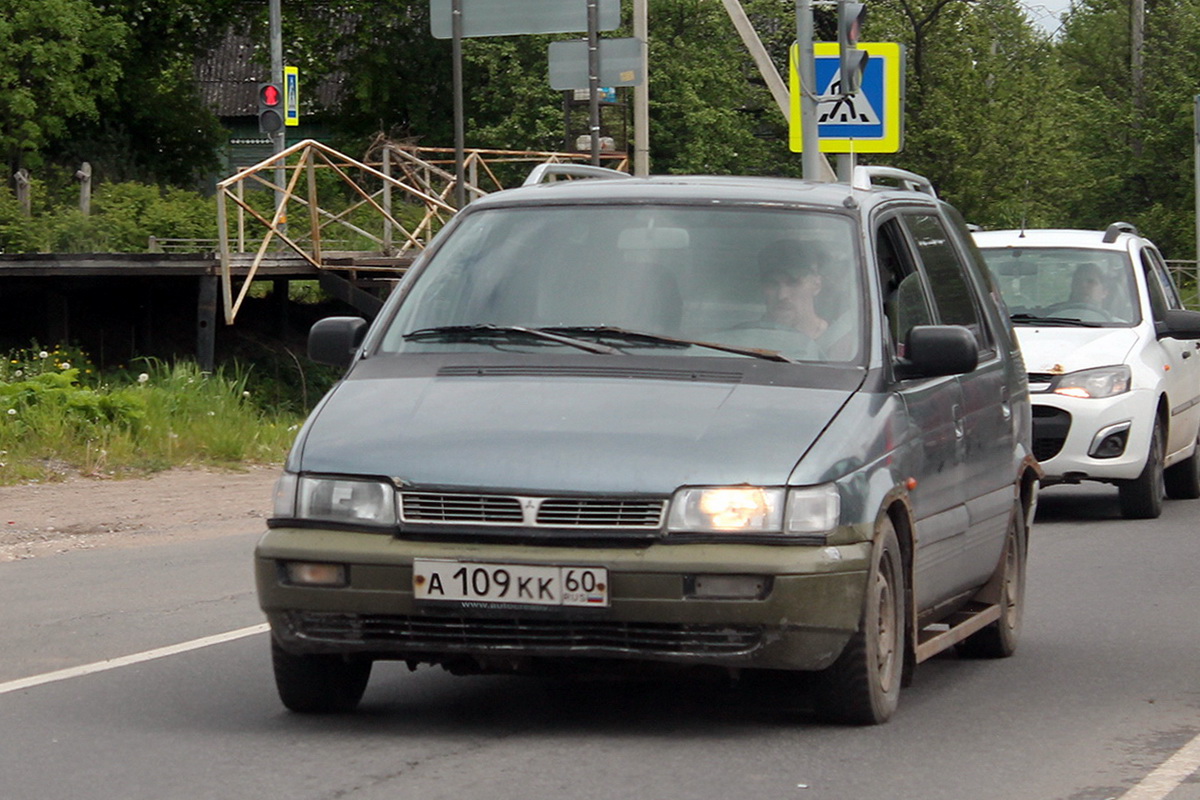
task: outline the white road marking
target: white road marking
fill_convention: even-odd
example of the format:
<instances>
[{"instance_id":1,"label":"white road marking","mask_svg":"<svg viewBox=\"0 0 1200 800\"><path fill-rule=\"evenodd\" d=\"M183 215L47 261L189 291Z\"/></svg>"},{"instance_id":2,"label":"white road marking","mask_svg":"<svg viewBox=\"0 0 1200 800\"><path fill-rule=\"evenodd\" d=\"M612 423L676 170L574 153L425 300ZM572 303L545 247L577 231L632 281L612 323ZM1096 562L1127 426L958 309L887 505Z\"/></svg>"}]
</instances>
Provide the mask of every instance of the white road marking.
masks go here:
<instances>
[{"instance_id":1,"label":"white road marking","mask_svg":"<svg viewBox=\"0 0 1200 800\"><path fill-rule=\"evenodd\" d=\"M161 648L107 660L37 675L0 684L0 695L40 685L124 667L239 639L265 632L270 629L267 623L257 625Z\"/></svg>"},{"instance_id":2,"label":"white road marking","mask_svg":"<svg viewBox=\"0 0 1200 800\"><path fill-rule=\"evenodd\" d=\"M1167 796L1200 767L1200 734L1176 752L1135 786L1121 796L1119 800L1161 800Z\"/></svg>"}]
</instances>

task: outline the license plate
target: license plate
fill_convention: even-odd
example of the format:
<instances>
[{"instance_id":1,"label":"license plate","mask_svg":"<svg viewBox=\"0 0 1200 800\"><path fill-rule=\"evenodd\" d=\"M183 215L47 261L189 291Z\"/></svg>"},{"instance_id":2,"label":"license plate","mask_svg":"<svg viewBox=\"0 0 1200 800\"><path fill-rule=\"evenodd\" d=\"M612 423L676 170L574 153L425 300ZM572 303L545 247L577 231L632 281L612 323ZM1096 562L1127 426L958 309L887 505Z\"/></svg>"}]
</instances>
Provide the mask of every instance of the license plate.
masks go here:
<instances>
[{"instance_id":1,"label":"license plate","mask_svg":"<svg viewBox=\"0 0 1200 800\"><path fill-rule=\"evenodd\" d=\"M605 607L609 605L607 569L598 567L523 565L419 559L414 561L413 586L415 599L423 601L446 601L492 605L514 604L519 605L586 607Z\"/></svg>"}]
</instances>

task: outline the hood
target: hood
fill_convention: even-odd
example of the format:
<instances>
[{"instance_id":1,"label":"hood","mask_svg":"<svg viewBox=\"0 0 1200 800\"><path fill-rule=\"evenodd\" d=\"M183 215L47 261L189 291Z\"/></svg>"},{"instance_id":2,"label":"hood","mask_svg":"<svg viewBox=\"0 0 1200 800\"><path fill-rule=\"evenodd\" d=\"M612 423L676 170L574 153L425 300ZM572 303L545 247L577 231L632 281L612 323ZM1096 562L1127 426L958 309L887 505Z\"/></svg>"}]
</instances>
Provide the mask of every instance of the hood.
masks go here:
<instances>
[{"instance_id":1,"label":"hood","mask_svg":"<svg viewBox=\"0 0 1200 800\"><path fill-rule=\"evenodd\" d=\"M1016 329L1026 368L1029 373L1063 374L1094 367L1126 363L1130 352L1140 338L1132 328L1086 328L1020 325Z\"/></svg>"},{"instance_id":2,"label":"hood","mask_svg":"<svg viewBox=\"0 0 1200 800\"><path fill-rule=\"evenodd\" d=\"M359 378L353 375L333 389L306 425L288 466L301 471L388 476L419 486L490 488L543 492L669 493L680 485L717 484L783 485L795 465L854 391L849 388L813 389L726 380L579 377L447 376L436 375Z\"/></svg>"}]
</instances>

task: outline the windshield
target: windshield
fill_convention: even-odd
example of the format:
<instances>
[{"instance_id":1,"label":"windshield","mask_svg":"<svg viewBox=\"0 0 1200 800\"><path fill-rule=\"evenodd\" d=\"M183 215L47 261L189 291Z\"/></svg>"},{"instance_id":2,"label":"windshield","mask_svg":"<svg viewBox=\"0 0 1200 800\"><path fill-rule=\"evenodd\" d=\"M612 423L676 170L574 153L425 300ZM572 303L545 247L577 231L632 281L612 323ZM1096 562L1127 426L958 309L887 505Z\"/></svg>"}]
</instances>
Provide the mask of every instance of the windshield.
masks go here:
<instances>
[{"instance_id":1,"label":"windshield","mask_svg":"<svg viewBox=\"0 0 1200 800\"><path fill-rule=\"evenodd\" d=\"M422 271L381 339L381 352L542 351L575 347L606 356L650 352L714 357L747 356L806 361L856 361L862 346L862 290L853 219L835 213L744 207L611 205L603 206L549 206L491 209L466 215Z\"/></svg>"},{"instance_id":2,"label":"windshield","mask_svg":"<svg viewBox=\"0 0 1200 800\"><path fill-rule=\"evenodd\" d=\"M1139 323L1141 318L1133 272L1126 254L1120 251L1067 248L1006 248L982 249L983 255L996 278L1004 299L1015 322L1046 324L1084 324L1105 327L1126 327Z\"/></svg>"}]
</instances>

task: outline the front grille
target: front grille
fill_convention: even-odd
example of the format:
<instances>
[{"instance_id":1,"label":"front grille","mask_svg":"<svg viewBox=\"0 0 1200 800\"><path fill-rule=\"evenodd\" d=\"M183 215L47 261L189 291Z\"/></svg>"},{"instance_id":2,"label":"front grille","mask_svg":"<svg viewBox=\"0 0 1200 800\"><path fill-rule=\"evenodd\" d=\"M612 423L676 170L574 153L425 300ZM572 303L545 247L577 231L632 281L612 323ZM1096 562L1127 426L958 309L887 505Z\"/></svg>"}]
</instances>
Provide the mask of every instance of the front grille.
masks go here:
<instances>
[{"instance_id":1,"label":"front grille","mask_svg":"<svg viewBox=\"0 0 1200 800\"><path fill-rule=\"evenodd\" d=\"M363 615L317 612L289 612L289 624L296 636L313 642L360 645L364 650L446 653L476 653L499 652L557 655L729 656L749 653L761 645L762 629L756 626L744 626L644 623L586 620L437 617L417 617L394 615Z\"/></svg>"},{"instance_id":2,"label":"front grille","mask_svg":"<svg viewBox=\"0 0 1200 800\"><path fill-rule=\"evenodd\" d=\"M537 511L536 524L557 527L615 527L658 528L661 523L664 504L660 501L629 500L555 499L551 498L543 501Z\"/></svg>"},{"instance_id":3,"label":"front grille","mask_svg":"<svg viewBox=\"0 0 1200 800\"><path fill-rule=\"evenodd\" d=\"M665 504L663 499L625 498L558 498L405 491L401 493L401 518L405 523L488 525L555 528L630 529L652 530L661 527Z\"/></svg>"},{"instance_id":4,"label":"front grille","mask_svg":"<svg viewBox=\"0 0 1200 800\"><path fill-rule=\"evenodd\" d=\"M1057 455L1061 450L1069 432L1072 418L1069 413L1061 409L1034 404L1031 409L1032 418L1033 448L1034 456L1040 461L1046 461Z\"/></svg>"},{"instance_id":5,"label":"front grille","mask_svg":"<svg viewBox=\"0 0 1200 800\"><path fill-rule=\"evenodd\" d=\"M442 522L512 524L521 524L524 518L519 501L514 497L433 493L403 492L401 496L403 518L407 521L422 522Z\"/></svg>"}]
</instances>

